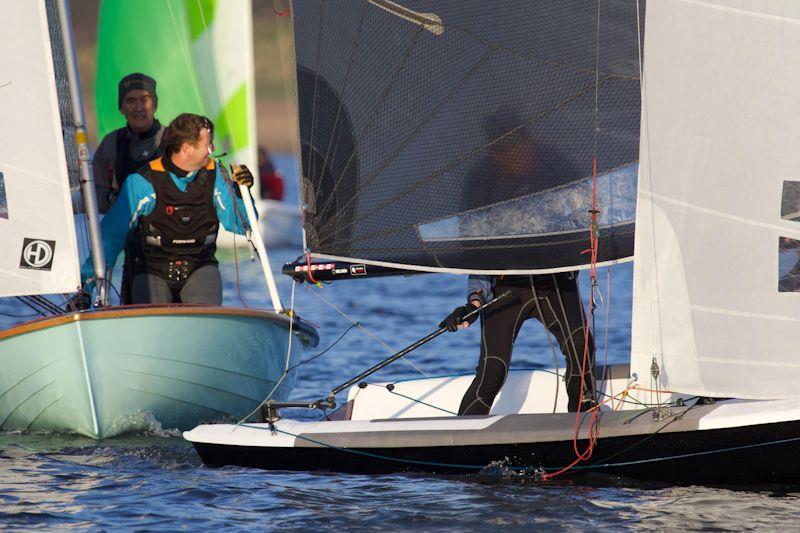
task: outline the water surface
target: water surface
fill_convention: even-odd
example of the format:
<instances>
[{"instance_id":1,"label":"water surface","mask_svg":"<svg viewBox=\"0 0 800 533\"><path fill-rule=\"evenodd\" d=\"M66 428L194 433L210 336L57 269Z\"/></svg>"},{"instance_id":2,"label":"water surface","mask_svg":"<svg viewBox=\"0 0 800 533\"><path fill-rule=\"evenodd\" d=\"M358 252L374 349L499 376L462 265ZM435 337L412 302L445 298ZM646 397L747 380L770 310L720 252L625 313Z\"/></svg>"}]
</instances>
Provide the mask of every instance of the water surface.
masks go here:
<instances>
[{"instance_id":1,"label":"water surface","mask_svg":"<svg viewBox=\"0 0 800 533\"><path fill-rule=\"evenodd\" d=\"M731 490L727 488L675 487L601 476L559 480L543 484L529 477L493 468L482 474L444 476L410 474L370 476L323 473L266 472L239 468L206 469L178 432L159 427L156 420L142 419L135 434L100 442L69 435L0 433L0 525L18 529L69 528L211 529L219 527L277 529L314 529L475 530L488 527L515 530L538 528L580 530L617 527L628 529L796 529L800 519L800 489ZM300 285L293 287L296 311L319 327L320 347L303 353L305 359L325 349L353 324L323 299L330 301L369 332L354 328L326 354L303 367L293 398L316 398L390 354L434 330L439 321L465 298L465 277L448 274L339 282L319 288ZM472 372L477 361L478 327L440 337L370 379L377 381ZM609 272L600 271L600 288L605 300L597 312L598 361L626 362L630 348L631 265L618 265ZM240 254L238 263L222 262L227 305L270 306L256 265ZM542 368L564 363L560 354L553 354L542 326L529 320L520 332L511 367ZM273 270L299 254L300 250L272 250ZM27 309L7 299L0 301L0 313L23 315ZM277 277L284 304L291 301L292 285L288 278ZM0 315L2 328L20 319ZM293 415L303 418L319 417L315 412L299 411ZM588 291L586 275L581 275L584 297ZM609 312L609 329L605 331L605 312Z\"/></svg>"}]
</instances>

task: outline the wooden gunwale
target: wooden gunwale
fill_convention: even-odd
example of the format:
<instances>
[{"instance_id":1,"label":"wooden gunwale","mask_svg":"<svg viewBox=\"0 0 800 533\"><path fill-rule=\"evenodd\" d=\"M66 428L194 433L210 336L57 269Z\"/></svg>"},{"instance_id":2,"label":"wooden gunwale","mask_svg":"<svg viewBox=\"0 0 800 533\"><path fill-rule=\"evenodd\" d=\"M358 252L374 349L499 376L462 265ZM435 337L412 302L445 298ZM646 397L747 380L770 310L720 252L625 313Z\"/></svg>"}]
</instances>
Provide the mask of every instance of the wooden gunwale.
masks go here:
<instances>
[{"instance_id":1,"label":"wooden gunwale","mask_svg":"<svg viewBox=\"0 0 800 533\"><path fill-rule=\"evenodd\" d=\"M170 305L136 305L106 308L98 310L73 312L51 317L45 317L25 322L0 332L0 341L16 336L50 328L73 322L138 317L180 315L216 315L254 318L278 322L288 328L290 321L289 317L273 311L216 306L185 304L174 304ZM300 321L296 321L294 326L298 332L306 335L314 346L318 340L318 336L312 326Z\"/></svg>"}]
</instances>

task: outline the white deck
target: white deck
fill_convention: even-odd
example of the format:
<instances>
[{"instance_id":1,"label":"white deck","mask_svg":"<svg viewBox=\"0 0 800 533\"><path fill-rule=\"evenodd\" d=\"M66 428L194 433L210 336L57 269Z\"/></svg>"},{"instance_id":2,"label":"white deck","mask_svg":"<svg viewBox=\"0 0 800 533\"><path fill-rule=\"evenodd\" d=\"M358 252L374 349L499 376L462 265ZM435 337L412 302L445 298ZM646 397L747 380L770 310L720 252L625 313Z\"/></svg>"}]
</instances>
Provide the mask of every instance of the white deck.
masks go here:
<instances>
[{"instance_id":1,"label":"white deck","mask_svg":"<svg viewBox=\"0 0 800 533\"><path fill-rule=\"evenodd\" d=\"M473 374L427 378L395 382L392 392L386 388L387 383L373 383L363 389L353 386L348 392L348 401L354 400L350 420L365 420L387 418L407 418L452 416L457 413L462 398L473 378ZM534 414L567 412L568 397L562 377L552 370L511 370L489 414ZM597 379L598 401L605 402L601 408L615 410L641 409L643 403L656 404L656 395L650 392L649 385L642 385L628 376L628 365L606 366L605 380ZM672 401L677 396L667 393L661 393L660 402Z\"/></svg>"}]
</instances>

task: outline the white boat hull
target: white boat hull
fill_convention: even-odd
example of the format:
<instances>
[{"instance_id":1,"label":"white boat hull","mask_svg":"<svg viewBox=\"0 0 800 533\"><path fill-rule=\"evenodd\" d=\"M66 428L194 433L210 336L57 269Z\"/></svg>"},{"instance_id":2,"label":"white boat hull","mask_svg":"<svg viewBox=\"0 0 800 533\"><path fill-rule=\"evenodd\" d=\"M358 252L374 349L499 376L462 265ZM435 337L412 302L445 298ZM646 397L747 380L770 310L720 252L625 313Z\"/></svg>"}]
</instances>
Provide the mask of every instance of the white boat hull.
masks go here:
<instances>
[{"instance_id":1,"label":"white boat hull","mask_svg":"<svg viewBox=\"0 0 800 533\"><path fill-rule=\"evenodd\" d=\"M369 389L394 394L403 383L410 383L429 400L448 386L439 378L397 383L392 390L377 386L351 390L351 401L330 420L308 422L280 419L273 424L203 425L183 434L194 445L204 462L211 466L235 465L282 470L326 470L369 473L403 471L423 471L440 473L477 472L496 464L508 469L543 474L555 472L576 460L575 445L581 451L587 450L593 413L552 412L552 395L549 411L537 411L537 403L529 403L526 413L501 413L499 398L490 415L457 417L440 411L435 416L411 417L411 409L389 407L396 415L386 418L358 418L376 404L376 397L365 394ZM800 482L800 463L793 458L800 452L800 399L757 401L729 400L704 405L691 398L664 408L647 409L630 402L632 387L615 394L626 403L604 403L596 417L597 436L591 456L570 469L569 474L594 472L681 483L763 484ZM535 383L544 377L534 372L518 372L512 380ZM599 385L606 392L612 379ZM430 386L426 393L421 390L426 381Z\"/></svg>"}]
</instances>

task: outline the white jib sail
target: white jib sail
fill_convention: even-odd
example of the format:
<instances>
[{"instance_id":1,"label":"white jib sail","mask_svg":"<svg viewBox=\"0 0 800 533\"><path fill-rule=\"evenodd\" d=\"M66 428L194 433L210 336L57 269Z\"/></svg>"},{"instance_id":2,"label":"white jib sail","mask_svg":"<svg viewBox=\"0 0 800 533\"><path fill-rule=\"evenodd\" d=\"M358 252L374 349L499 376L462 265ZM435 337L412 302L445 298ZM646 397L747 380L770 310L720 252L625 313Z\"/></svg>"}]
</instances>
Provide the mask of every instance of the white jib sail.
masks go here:
<instances>
[{"instance_id":1,"label":"white jib sail","mask_svg":"<svg viewBox=\"0 0 800 533\"><path fill-rule=\"evenodd\" d=\"M0 296L43 294L75 291L80 285L78 254L54 75L46 14L44 2L25 0L3 2L3 14L0 20L0 167Z\"/></svg>"},{"instance_id":2,"label":"white jib sail","mask_svg":"<svg viewBox=\"0 0 800 533\"><path fill-rule=\"evenodd\" d=\"M772 398L800 394L800 232L800 221L792 220L800 194L800 82L800 2L793 0L662 0L648 3L645 30L641 155L635 248L632 368L640 385L715 397ZM658 367L658 380L653 379L651 369L654 357Z\"/></svg>"}]
</instances>

